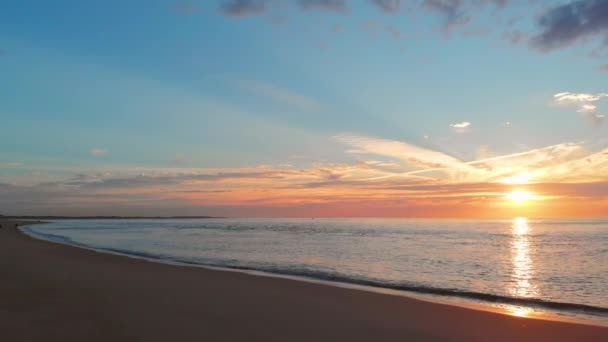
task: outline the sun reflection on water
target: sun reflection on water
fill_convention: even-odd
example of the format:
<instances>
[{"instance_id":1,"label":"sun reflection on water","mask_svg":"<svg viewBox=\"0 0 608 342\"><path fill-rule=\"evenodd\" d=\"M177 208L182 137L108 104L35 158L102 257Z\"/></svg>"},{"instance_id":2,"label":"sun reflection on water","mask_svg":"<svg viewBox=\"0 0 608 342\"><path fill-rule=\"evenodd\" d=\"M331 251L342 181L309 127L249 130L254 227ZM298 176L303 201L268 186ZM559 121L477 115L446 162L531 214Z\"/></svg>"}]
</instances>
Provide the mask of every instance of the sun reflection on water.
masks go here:
<instances>
[{"instance_id":1,"label":"sun reflection on water","mask_svg":"<svg viewBox=\"0 0 608 342\"><path fill-rule=\"evenodd\" d=\"M534 310L530 308L517 306L507 306L507 310L509 310L510 314L514 316L521 317L528 317Z\"/></svg>"},{"instance_id":2,"label":"sun reflection on water","mask_svg":"<svg viewBox=\"0 0 608 342\"><path fill-rule=\"evenodd\" d=\"M510 294L515 297L534 297L538 295L536 287L533 283L534 269L534 264L530 254L532 246L532 242L529 235L530 227L526 218L520 217L513 220L512 229L511 256L512 267ZM510 313L516 316L525 317L533 310L523 307L518 307L514 306L509 308Z\"/></svg>"},{"instance_id":3,"label":"sun reflection on water","mask_svg":"<svg viewBox=\"0 0 608 342\"><path fill-rule=\"evenodd\" d=\"M529 229L528 223L526 218L522 217L518 217L514 219L513 227L512 225L513 233L515 235L520 235L528 233Z\"/></svg>"}]
</instances>

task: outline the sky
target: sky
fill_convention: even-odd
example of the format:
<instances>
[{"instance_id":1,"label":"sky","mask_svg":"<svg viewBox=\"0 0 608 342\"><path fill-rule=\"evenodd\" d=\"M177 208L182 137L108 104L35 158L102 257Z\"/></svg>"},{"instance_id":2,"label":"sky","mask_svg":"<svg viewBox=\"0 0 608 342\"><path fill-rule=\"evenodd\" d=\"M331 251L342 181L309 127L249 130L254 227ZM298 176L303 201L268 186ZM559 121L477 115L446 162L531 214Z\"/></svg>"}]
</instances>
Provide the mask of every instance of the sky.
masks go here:
<instances>
[{"instance_id":1,"label":"sky","mask_svg":"<svg viewBox=\"0 0 608 342\"><path fill-rule=\"evenodd\" d=\"M608 216L608 20L608 0L207 0L203 1L139 0L126 1L36 0L4 0L0 14L0 215L198 215L253 217L395 216L412 217L507 217Z\"/></svg>"}]
</instances>

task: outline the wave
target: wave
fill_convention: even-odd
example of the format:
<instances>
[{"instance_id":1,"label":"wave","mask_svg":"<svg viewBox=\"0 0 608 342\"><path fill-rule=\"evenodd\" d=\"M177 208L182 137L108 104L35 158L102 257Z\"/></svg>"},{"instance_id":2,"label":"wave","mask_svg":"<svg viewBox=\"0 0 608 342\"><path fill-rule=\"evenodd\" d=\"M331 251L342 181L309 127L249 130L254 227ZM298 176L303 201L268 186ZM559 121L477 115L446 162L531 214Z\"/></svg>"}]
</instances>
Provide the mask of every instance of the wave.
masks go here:
<instances>
[{"instance_id":1,"label":"wave","mask_svg":"<svg viewBox=\"0 0 608 342\"><path fill-rule=\"evenodd\" d=\"M554 301L539 298L521 297L516 297L451 288L436 287L423 284L400 282L392 282L362 277L351 276L336 272L330 272L319 270L315 270L305 267L280 267L268 264L261 264L254 267L240 265L234 260L230 261L222 260L195 260L180 258L169 255L165 255L114 248L91 246L76 242L68 237L36 231L23 226L22 230L31 236L60 243L103 251L165 262L170 262L198 266L203 266L246 271L259 271L268 273L341 283L366 286L378 288L405 291L414 293L448 297L454 297L490 303L514 305L541 308L559 311L583 313L608 317L608 308L584 304Z\"/></svg>"}]
</instances>

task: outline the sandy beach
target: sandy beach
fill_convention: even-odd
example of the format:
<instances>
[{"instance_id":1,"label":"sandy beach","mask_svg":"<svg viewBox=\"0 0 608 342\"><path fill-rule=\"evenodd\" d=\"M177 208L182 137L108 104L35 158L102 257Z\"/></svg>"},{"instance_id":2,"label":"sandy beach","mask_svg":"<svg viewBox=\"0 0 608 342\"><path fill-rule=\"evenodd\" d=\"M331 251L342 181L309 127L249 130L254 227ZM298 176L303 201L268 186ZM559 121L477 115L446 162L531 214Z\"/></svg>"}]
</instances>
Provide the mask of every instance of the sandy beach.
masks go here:
<instances>
[{"instance_id":1,"label":"sandy beach","mask_svg":"<svg viewBox=\"0 0 608 342\"><path fill-rule=\"evenodd\" d=\"M180 267L96 252L34 239L22 234L11 221L2 220L0 232L0 271L3 276L0 282L0 339L8 341L77 341L139 340L152 341L186 340L209 341L328 341L479 340L510 341L518 340L551 341L608 341L608 328L586 325L522 318L401 297L298 281L189 267Z\"/></svg>"}]
</instances>

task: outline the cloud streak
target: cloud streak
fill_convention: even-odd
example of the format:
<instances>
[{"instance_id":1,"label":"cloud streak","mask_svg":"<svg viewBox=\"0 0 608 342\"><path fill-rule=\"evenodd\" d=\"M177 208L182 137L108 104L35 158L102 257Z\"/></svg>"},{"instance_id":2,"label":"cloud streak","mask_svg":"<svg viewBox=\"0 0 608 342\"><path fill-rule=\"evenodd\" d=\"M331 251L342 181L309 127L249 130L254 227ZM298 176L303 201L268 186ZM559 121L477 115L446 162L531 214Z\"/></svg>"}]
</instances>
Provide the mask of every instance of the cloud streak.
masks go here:
<instances>
[{"instance_id":1,"label":"cloud streak","mask_svg":"<svg viewBox=\"0 0 608 342\"><path fill-rule=\"evenodd\" d=\"M481 181L488 182L513 183L556 182L581 182L596 181L608 178L608 150L593 153L578 143L564 143L517 153L467 161L456 158L442 152L419 147L403 142L353 135L337 136L338 140L353 147L349 152L363 155L370 154L393 158L397 159L405 163L402 175L407 176L415 175L450 183ZM604 176L601 172L607 172Z\"/></svg>"},{"instance_id":2,"label":"cloud streak","mask_svg":"<svg viewBox=\"0 0 608 342\"><path fill-rule=\"evenodd\" d=\"M351 134L342 134L334 137L339 141L355 148L348 152L360 154L376 154L396 158L409 164L415 167L434 168L432 169L441 168L459 167L462 165L461 161L444 153L423 148L404 142L370 137Z\"/></svg>"}]
</instances>

